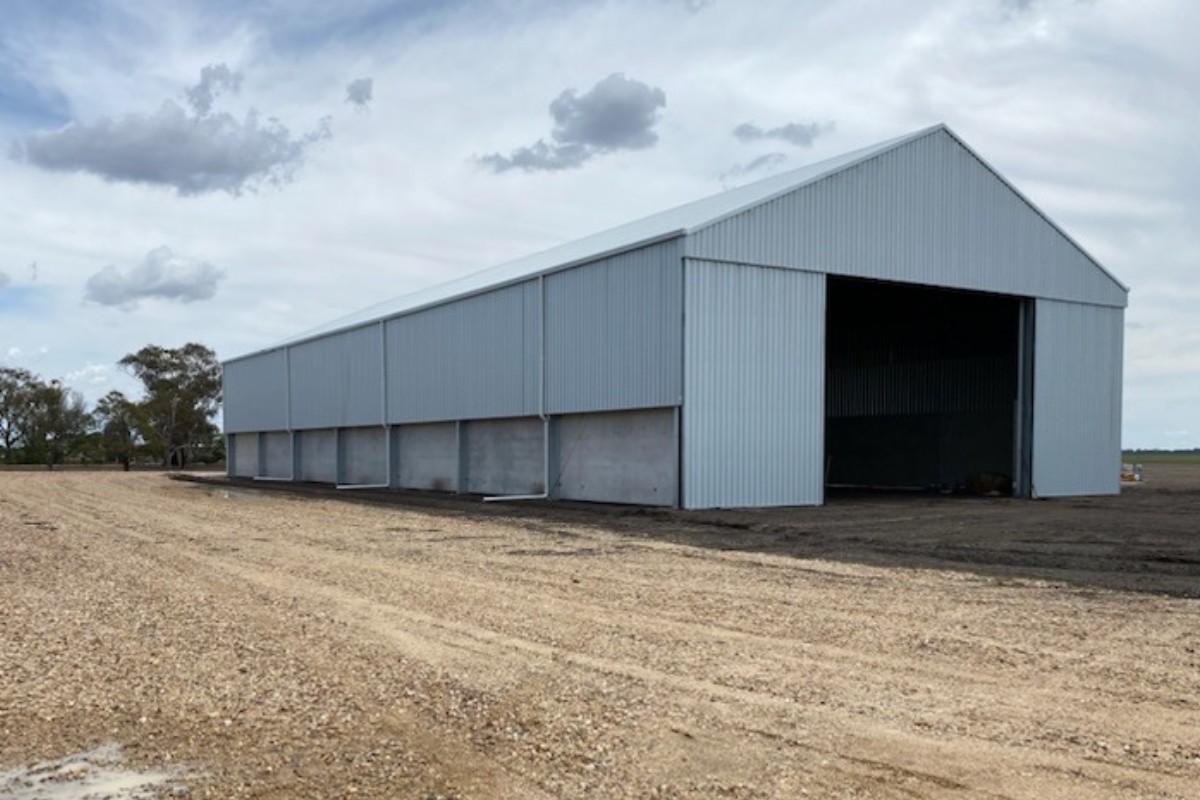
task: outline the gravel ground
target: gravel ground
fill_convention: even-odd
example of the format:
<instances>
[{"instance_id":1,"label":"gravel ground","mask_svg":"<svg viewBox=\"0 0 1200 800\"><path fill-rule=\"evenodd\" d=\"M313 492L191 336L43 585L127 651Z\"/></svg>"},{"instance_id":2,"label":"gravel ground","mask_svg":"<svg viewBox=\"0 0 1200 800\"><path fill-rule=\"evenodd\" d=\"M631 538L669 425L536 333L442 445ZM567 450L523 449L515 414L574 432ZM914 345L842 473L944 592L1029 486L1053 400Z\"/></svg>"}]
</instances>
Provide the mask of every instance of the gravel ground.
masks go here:
<instances>
[{"instance_id":1,"label":"gravel ground","mask_svg":"<svg viewBox=\"0 0 1200 800\"><path fill-rule=\"evenodd\" d=\"M0 473L0 795L17 796L21 776L73 764L81 752L120 753L122 768L171 777L156 793L188 797L651 798L877 797L882 798L1196 798L1200 771L1200 468L1150 466L1147 482L1113 498L1046 501L886 496L840 498L821 509L694 513L574 506L485 506L472 500L205 485L144 473Z\"/></svg>"}]
</instances>

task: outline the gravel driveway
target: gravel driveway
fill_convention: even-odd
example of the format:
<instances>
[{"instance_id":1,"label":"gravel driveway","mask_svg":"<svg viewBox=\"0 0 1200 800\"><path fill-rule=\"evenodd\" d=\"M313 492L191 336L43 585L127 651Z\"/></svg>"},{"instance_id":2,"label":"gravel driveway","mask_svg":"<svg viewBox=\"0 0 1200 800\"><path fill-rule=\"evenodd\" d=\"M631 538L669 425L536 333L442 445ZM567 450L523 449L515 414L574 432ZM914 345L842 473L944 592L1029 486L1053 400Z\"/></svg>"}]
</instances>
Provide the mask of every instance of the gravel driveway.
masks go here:
<instances>
[{"instance_id":1,"label":"gravel driveway","mask_svg":"<svg viewBox=\"0 0 1200 800\"><path fill-rule=\"evenodd\" d=\"M150 473L0 473L0 795L56 798L49 783L35 794L28 777L42 766L101 748L120 755L122 768L172 777L140 792L189 797L636 798L878 797L883 798L1196 798L1200 773L1200 468L1148 467L1148 482L1114 498L1030 502L974 498L847 497L818 509L693 513L576 506L486 506L469 499L297 492L181 482Z\"/></svg>"}]
</instances>

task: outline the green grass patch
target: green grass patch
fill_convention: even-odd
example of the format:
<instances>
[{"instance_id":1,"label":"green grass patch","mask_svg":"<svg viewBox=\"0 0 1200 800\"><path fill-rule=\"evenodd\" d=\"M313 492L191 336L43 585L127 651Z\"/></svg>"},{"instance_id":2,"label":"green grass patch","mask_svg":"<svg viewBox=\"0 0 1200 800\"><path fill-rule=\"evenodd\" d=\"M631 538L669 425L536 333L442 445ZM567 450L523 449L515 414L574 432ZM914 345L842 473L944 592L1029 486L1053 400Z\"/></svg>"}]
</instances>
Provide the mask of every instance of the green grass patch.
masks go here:
<instances>
[{"instance_id":1,"label":"green grass patch","mask_svg":"<svg viewBox=\"0 0 1200 800\"><path fill-rule=\"evenodd\" d=\"M1180 451L1176 452L1166 451L1131 452L1127 451L1122 454L1122 462L1129 463L1154 464L1185 464L1200 465L1200 451Z\"/></svg>"}]
</instances>

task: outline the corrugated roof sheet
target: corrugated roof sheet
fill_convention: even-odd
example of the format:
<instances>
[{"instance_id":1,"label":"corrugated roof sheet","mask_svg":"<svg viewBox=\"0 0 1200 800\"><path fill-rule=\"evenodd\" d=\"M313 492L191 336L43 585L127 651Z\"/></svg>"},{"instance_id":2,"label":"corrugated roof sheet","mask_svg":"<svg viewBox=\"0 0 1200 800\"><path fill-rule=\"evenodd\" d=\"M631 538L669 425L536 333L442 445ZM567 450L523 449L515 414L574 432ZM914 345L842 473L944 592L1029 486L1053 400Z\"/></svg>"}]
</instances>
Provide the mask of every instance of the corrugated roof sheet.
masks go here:
<instances>
[{"instance_id":1,"label":"corrugated roof sheet","mask_svg":"<svg viewBox=\"0 0 1200 800\"><path fill-rule=\"evenodd\" d=\"M782 193L788 192L943 127L940 125L773 176L757 182L738 187L534 254L421 290L396 297L305 331L257 352L274 349L337 331L353 328L568 267L660 240L672 238L746 209Z\"/></svg>"},{"instance_id":2,"label":"corrugated roof sheet","mask_svg":"<svg viewBox=\"0 0 1200 800\"><path fill-rule=\"evenodd\" d=\"M922 130L780 174L661 212L568 243L421 290L396 297L318 326L262 349L237 357L242 358L294 344L334 332L358 327L594 260L651 243L681 236L876 157L907 143L939 131L947 132L987 166L985 162L942 123ZM1126 288L1098 264L1122 289ZM1036 213L1042 213L1021 195Z\"/></svg>"}]
</instances>

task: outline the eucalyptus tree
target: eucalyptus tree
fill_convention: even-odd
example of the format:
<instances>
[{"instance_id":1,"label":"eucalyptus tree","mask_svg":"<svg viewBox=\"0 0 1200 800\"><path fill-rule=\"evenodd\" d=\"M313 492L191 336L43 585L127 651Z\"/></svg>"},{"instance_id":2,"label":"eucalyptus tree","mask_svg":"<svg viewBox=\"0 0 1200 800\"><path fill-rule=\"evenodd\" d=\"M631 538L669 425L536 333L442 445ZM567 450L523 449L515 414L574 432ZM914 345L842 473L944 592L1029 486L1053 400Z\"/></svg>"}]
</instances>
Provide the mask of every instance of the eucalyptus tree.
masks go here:
<instances>
[{"instance_id":1,"label":"eucalyptus tree","mask_svg":"<svg viewBox=\"0 0 1200 800\"><path fill-rule=\"evenodd\" d=\"M0 367L0 442L4 449L4 463L15 463L27 436L34 405L34 395L41 382L36 375L24 369L13 367Z\"/></svg>"},{"instance_id":2,"label":"eucalyptus tree","mask_svg":"<svg viewBox=\"0 0 1200 800\"><path fill-rule=\"evenodd\" d=\"M186 466L194 447L210 440L215 427L212 422L221 404L221 368L214 351L202 344L190 343L178 348L167 348L155 345L149 345L122 358L118 363L142 383L146 395L136 406L136 422L139 434L148 449L159 457L163 466Z\"/></svg>"}]
</instances>

